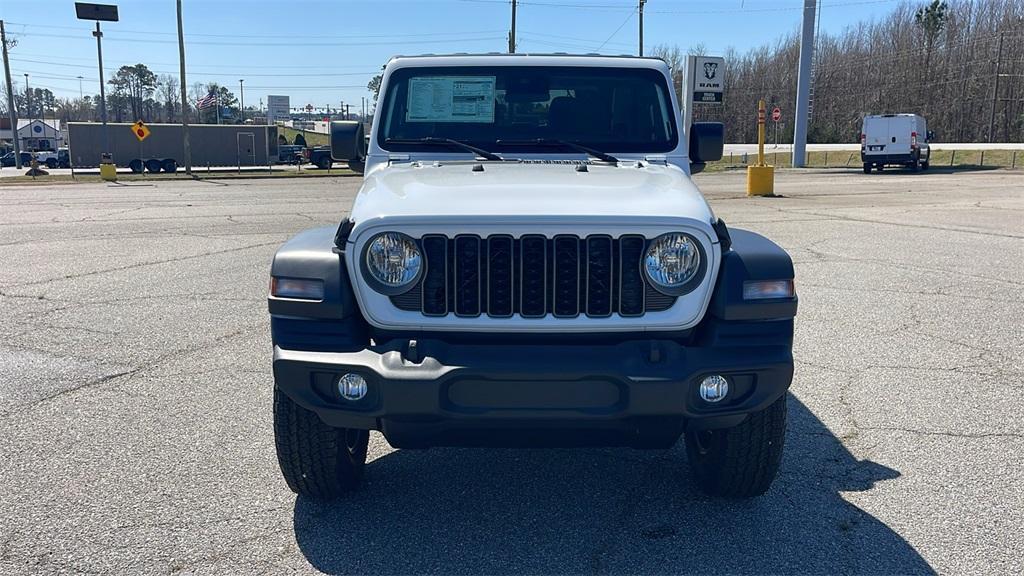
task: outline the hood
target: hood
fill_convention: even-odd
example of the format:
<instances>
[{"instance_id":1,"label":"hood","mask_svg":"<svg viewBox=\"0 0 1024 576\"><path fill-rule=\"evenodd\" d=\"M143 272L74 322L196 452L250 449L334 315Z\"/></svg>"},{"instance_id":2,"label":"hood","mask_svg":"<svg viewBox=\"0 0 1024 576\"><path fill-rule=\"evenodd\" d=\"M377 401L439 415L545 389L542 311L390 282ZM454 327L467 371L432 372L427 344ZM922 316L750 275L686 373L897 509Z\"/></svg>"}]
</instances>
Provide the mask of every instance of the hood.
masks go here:
<instances>
[{"instance_id":1,"label":"hood","mask_svg":"<svg viewBox=\"0 0 1024 576\"><path fill-rule=\"evenodd\" d=\"M368 175L353 205L352 216L358 227L379 219L392 219L433 221L521 217L528 219L540 218L647 219L687 219L706 225L712 221L712 212L703 197L686 174L675 166L630 162L615 166L597 164L587 165L587 172L576 171L578 163L485 163L461 162L441 163L414 162L392 165L375 171ZM474 165L483 166L483 171L473 171Z\"/></svg>"}]
</instances>

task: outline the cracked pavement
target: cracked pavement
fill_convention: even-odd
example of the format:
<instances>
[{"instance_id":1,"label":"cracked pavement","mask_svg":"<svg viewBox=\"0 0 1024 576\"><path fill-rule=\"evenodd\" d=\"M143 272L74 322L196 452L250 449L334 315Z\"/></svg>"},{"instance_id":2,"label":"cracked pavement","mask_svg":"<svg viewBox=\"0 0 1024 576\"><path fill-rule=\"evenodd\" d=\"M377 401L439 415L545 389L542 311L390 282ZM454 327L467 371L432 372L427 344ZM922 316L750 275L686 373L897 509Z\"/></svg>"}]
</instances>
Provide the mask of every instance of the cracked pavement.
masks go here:
<instances>
[{"instance_id":1,"label":"cracked pavement","mask_svg":"<svg viewBox=\"0 0 1024 576\"><path fill-rule=\"evenodd\" d=\"M280 243L303 228L336 222L347 211L359 183L355 178L156 183L152 185L3 186L0 195L0 390L0 573L473 573L1024 573L1024 270L1024 171L999 171L860 174L860 169L777 173L777 198L743 198L743 172L700 174L696 179L728 225L757 230L783 245L794 257L800 299L787 447L780 476L767 496L745 502L703 497L692 484L681 443L672 450L392 450L378 434L372 436L365 486L346 500L327 505L294 497L278 475L272 438L269 322L265 302L269 258Z\"/></svg>"}]
</instances>

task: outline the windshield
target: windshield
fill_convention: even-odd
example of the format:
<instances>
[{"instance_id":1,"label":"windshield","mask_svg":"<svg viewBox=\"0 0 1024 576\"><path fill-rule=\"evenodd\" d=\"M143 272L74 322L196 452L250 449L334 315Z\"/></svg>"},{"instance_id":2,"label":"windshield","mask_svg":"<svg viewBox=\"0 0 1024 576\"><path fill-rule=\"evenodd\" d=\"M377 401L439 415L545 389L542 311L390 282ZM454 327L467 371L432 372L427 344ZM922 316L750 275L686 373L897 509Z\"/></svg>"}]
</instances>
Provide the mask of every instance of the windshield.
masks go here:
<instances>
[{"instance_id":1,"label":"windshield","mask_svg":"<svg viewBox=\"0 0 1024 576\"><path fill-rule=\"evenodd\" d=\"M449 138L493 152L526 153L575 153L570 149L559 150L549 144L528 144L528 140L564 140L606 152L669 152L675 148L679 139L665 76L655 69L636 68L578 67L474 66L466 67L402 68L392 73L379 112L383 114L378 129L378 145L385 150L406 152L444 149L411 141L426 138Z\"/></svg>"}]
</instances>

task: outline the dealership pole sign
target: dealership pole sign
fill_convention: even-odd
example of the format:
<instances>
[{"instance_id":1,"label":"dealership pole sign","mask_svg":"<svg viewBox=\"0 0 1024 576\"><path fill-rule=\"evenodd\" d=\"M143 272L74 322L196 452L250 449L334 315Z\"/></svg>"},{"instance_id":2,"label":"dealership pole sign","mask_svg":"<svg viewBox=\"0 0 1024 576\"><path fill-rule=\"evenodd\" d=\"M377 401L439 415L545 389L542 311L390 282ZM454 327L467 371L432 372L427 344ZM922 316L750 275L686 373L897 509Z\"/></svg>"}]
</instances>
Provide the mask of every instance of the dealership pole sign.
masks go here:
<instances>
[{"instance_id":1,"label":"dealership pole sign","mask_svg":"<svg viewBox=\"0 0 1024 576\"><path fill-rule=\"evenodd\" d=\"M700 56L690 56L690 62L693 71L691 75L692 79L691 89L694 103L711 103L720 104L723 100L723 91L725 80L725 74L724 59L720 57Z\"/></svg>"}]
</instances>

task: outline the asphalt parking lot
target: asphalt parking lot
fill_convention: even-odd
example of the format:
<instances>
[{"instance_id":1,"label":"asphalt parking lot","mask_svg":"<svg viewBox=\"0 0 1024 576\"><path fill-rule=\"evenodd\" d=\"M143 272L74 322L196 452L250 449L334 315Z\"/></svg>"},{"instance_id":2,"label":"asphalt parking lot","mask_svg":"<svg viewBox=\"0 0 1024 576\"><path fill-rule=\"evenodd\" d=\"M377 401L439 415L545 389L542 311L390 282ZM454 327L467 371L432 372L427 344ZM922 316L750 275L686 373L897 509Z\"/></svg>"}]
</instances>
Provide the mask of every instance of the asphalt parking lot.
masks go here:
<instances>
[{"instance_id":1,"label":"asphalt parking lot","mask_svg":"<svg viewBox=\"0 0 1024 576\"><path fill-rule=\"evenodd\" d=\"M378 434L372 437L365 487L355 495L328 505L294 497L278 474L272 436L269 322L265 302L269 259L280 242L306 227L337 222L351 204L358 178L0 187L0 428L0 573L277 573L285 571L367 573L1024 573L1024 170L865 174L855 171L779 172L776 198L744 198L742 171L698 175L715 211L731 225L762 232L788 248L796 263L800 306L794 352L798 365L790 401L790 425L781 475L767 496L739 502L706 498L693 487L682 444L669 451L590 450L392 450Z\"/></svg>"}]
</instances>

